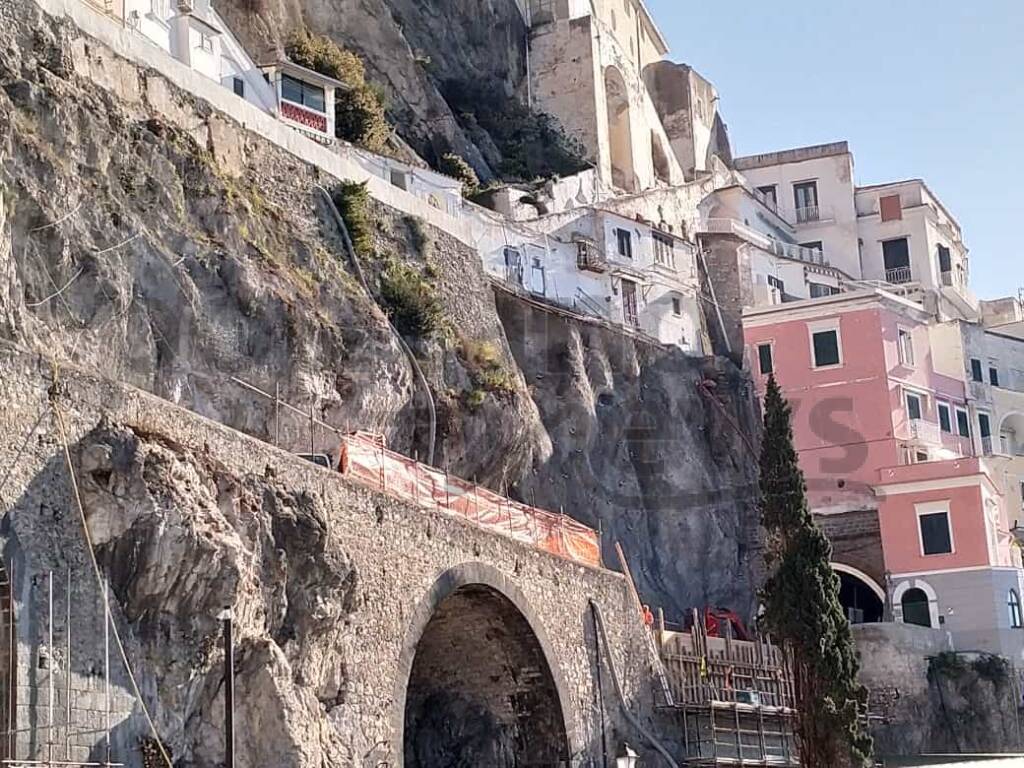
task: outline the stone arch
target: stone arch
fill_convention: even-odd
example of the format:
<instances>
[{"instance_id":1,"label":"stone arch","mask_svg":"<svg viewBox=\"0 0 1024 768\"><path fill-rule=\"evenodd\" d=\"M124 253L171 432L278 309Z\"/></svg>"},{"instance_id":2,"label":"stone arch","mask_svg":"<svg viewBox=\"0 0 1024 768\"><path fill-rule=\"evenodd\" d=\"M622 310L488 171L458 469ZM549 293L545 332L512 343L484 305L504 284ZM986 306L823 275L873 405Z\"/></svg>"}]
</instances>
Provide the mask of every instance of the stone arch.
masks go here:
<instances>
[{"instance_id":1,"label":"stone arch","mask_svg":"<svg viewBox=\"0 0 1024 768\"><path fill-rule=\"evenodd\" d=\"M613 185L626 191L633 192L639 191L633 153L633 145L631 119L632 115L628 86L622 73L616 66L609 66L605 68L604 83L607 111L609 153Z\"/></svg>"},{"instance_id":2,"label":"stone arch","mask_svg":"<svg viewBox=\"0 0 1024 768\"><path fill-rule=\"evenodd\" d=\"M842 563L834 562L830 565L840 578L840 601L849 619L853 622L873 623L881 621L884 615L886 595L884 589L870 576L857 568Z\"/></svg>"},{"instance_id":3,"label":"stone arch","mask_svg":"<svg viewBox=\"0 0 1024 768\"><path fill-rule=\"evenodd\" d=\"M920 623L923 627L923 623L912 621L908 622L905 613L905 605L914 595L907 596L913 590L922 594L927 602L929 627L934 628L939 628L939 613L937 593L927 582L919 578L915 578L899 582L893 592L893 614L896 621L902 623Z\"/></svg>"},{"instance_id":4,"label":"stone arch","mask_svg":"<svg viewBox=\"0 0 1024 768\"><path fill-rule=\"evenodd\" d=\"M1012 456L1024 456L1024 414L1016 411L1005 414L1000 422L998 432L1002 447L1002 452Z\"/></svg>"},{"instance_id":5,"label":"stone arch","mask_svg":"<svg viewBox=\"0 0 1024 768\"><path fill-rule=\"evenodd\" d=\"M667 184L671 184L671 166L669 157L661 138L653 129L651 132L651 146L653 167L655 176L657 180Z\"/></svg>"},{"instance_id":6,"label":"stone arch","mask_svg":"<svg viewBox=\"0 0 1024 768\"><path fill-rule=\"evenodd\" d=\"M474 764L507 768L516 765L516 749L526 749L551 765L568 764L569 756L581 750L567 684L556 662L557 657L537 617L522 592L500 571L481 563L465 563L441 574L414 612L400 656L393 707L394 740L392 752L397 768L419 768L431 765L446 750L454 750Z\"/></svg>"}]
</instances>

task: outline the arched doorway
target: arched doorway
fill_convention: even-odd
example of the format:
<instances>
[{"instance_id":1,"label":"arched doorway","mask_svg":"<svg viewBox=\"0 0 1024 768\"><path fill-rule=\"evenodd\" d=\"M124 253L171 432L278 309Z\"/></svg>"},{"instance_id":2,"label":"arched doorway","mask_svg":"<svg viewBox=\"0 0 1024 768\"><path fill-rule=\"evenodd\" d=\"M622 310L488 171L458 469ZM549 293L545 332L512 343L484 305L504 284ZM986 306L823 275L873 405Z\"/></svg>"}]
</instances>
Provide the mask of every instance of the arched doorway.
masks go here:
<instances>
[{"instance_id":1,"label":"arched doorway","mask_svg":"<svg viewBox=\"0 0 1024 768\"><path fill-rule=\"evenodd\" d=\"M483 583L467 583L446 592L437 603L417 642L404 697L402 748L405 768L467 768L485 765L497 768L518 768L522 766L560 766L569 762L569 746L559 688L541 642L521 610L497 588Z\"/></svg>"},{"instance_id":2,"label":"arched doorway","mask_svg":"<svg viewBox=\"0 0 1024 768\"><path fill-rule=\"evenodd\" d=\"M904 623L927 627L932 627L930 612L930 608L928 595L920 588L914 587L905 591L901 599L901 603Z\"/></svg>"},{"instance_id":3,"label":"arched doorway","mask_svg":"<svg viewBox=\"0 0 1024 768\"><path fill-rule=\"evenodd\" d=\"M840 578L840 590L839 599L846 615L851 624L882 622L884 614L884 592L873 579L857 569L833 562L833 568Z\"/></svg>"},{"instance_id":4,"label":"arched doorway","mask_svg":"<svg viewBox=\"0 0 1024 768\"><path fill-rule=\"evenodd\" d=\"M615 66L608 66L605 71L604 83L607 108L609 150L613 185L623 190L631 192L638 191L633 152L630 103L628 89L622 73Z\"/></svg>"},{"instance_id":5,"label":"arched doorway","mask_svg":"<svg viewBox=\"0 0 1024 768\"><path fill-rule=\"evenodd\" d=\"M1024 456L1024 414L1013 412L1005 416L1000 424L999 433L1001 444L1001 453L1012 456Z\"/></svg>"}]
</instances>

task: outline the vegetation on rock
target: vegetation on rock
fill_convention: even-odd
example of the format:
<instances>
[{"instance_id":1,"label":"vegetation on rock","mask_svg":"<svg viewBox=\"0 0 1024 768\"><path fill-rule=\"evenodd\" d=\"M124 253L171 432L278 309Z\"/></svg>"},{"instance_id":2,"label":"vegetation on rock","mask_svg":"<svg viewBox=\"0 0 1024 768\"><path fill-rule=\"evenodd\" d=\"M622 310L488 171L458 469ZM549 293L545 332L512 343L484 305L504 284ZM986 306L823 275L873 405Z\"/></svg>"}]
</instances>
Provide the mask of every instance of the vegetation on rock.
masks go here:
<instances>
[{"instance_id":1,"label":"vegetation on rock","mask_svg":"<svg viewBox=\"0 0 1024 768\"><path fill-rule=\"evenodd\" d=\"M770 377L764 403L764 433L760 463L761 521L766 534L765 557L769 575L761 596L765 609L763 620L767 629L793 649L797 703L801 718L797 729L803 765L809 768L830 768L841 765L872 766L873 745L861 717L867 702L867 692L857 681L859 665L850 627L839 601L839 582L831 567L831 545L813 520L807 504L805 483L793 444L790 408L774 378Z\"/></svg>"},{"instance_id":2,"label":"vegetation on rock","mask_svg":"<svg viewBox=\"0 0 1024 768\"><path fill-rule=\"evenodd\" d=\"M380 293L381 301L389 317L399 332L405 336L428 338L442 327L442 308L433 285L413 266L399 262L391 261L380 275Z\"/></svg>"},{"instance_id":3,"label":"vegetation on rock","mask_svg":"<svg viewBox=\"0 0 1024 768\"><path fill-rule=\"evenodd\" d=\"M286 47L287 56L295 63L345 83L349 89L337 89L335 99L335 133L337 137L374 152L382 152L386 147L391 131L385 115L384 105L379 91L366 81L364 62L354 53L341 47L326 36L312 34L305 28L293 35Z\"/></svg>"},{"instance_id":4,"label":"vegetation on rock","mask_svg":"<svg viewBox=\"0 0 1024 768\"><path fill-rule=\"evenodd\" d=\"M463 157L453 153L447 153L441 157L438 167L439 171L462 182L462 191L464 196L469 197L477 193L480 188L480 181L475 171Z\"/></svg>"},{"instance_id":5,"label":"vegetation on rock","mask_svg":"<svg viewBox=\"0 0 1024 768\"><path fill-rule=\"evenodd\" d=\"M334 202L342 217L357 255L364 258L372 255L374 247L373 234L369 211L369 194L366 182L342 182L334 196Z\"/></svg>"},{"instance_id":6,"label":"vegetation on rock","mask_svg":"<svg viewBox=\"0 0 1024 768\"><path fill-rule=\"evenodd\" d=\"M465 81L447 81L440 87L444 96L458 117L463 128L471 135L482 130L486 132L501 154L502 159L496 171L507 181L531 181L538 178L573 175L589 167L584 148L579 141L568 136L556 118L548 114L533 111L519 101L484 83Z\"/></svg>"}]
</instances>

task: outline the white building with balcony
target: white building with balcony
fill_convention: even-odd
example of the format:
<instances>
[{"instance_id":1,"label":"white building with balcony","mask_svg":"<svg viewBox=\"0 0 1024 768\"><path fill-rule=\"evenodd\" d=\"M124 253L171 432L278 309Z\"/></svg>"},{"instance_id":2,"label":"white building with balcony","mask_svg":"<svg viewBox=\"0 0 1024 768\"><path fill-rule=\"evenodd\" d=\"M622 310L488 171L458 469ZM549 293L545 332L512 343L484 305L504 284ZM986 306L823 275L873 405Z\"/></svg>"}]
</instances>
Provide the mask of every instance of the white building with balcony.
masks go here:
<instances>
[{"instance_id":1,"label":"white building with balcony","mask_svg":"<svg viewBox=\"0 0 1024 768\"><path fill-rule=\"evenodd\" d=\"M543 217L530 222L511 222L495 214L478 210L466 218L475 233L487 273L507 288L576 313L589 316L659 342L674 345L695 356L711 353L703 320L697 252L693 244L649 222L628 218L615 212L591 207L581 207L565 213Z\"/></svg>"},{"instance_id":2,"label":"white building with balcony","mask_svg":"<svg viewBox=\"0 0 1024 768\"><path fill-rule=\"evenodd\" d=\"M853 155L845 141L738 158L734 164L758 197L791 226L796 240L803 247L821 250L830 264L855 280L883 286L898 286L902 295L932 294L940 311L944 316L975 320L979 304L969 288L969 261L959 224L928 186L918 179L867 186L855 186Z\"/></svg>"}]
</instances>

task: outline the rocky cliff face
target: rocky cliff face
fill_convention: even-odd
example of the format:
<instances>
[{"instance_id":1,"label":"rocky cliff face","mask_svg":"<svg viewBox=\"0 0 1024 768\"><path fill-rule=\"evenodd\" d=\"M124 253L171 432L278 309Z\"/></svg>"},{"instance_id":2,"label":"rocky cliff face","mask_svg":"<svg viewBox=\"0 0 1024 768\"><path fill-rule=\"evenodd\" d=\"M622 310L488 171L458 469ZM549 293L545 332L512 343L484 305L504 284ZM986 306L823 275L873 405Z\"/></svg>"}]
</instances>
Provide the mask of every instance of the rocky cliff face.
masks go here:
<instances>
[{"instance_id":1,"label":"rocky cliff face","mask_svg":"<svg viewBox=\"0 0 1024 768\"><path fill-rule=\"evenodd\" d=\"M400 135L431 163L449 151L465 157L486 180L495 173L500 154L486 132L470 130L443 95L443 85L452 81L472 83L487 92L525 100L525 88L527 29L515 0L442 0L426 3L415 0L222 0L216 7L250 51L279 49L292 31L304 25L317 34L324 34L360 55L366 63L368 78L384 90L389 115Z\"/></svg>"},{"instance_id":2,"label":"rocky cliff face","mask_svg":"<svg viewBox=\"0 0 1024 768\"><path fill-rule=\"evenodd\" d=\"M550 508L563 507L585 522L604 531L605 563L619 569L614 543L621 543L641 594L654 605L664 608L668 620L678 624L690 608L712 604L752 613L754 584L759 563L756 458L753 440L758 428L748 382L729 362L698 359L630 339L615 331L569 319L505 294L498 294L498 309L515 358L530 386L552 445L551 454L536 453L532 467L516 488L525 500Z\"/></svg>"},{"instance_id":3,"label":"rocky cliff face","mask_svg":"<svg viewBox=\"0 0 1024 768\"><path fill-rule=\"evenodd\" d=\"M0 179L7 215L0 239L0 332L3 338L110 377L124 380L227 425L295 451L309 450L308 411L338 430L359 428L383 432L398 451L426 456L426 407L408 362L376 302L359 287L316 185L337 183L170 85L157 73L137 68L68 26L46 18L33 7L2 3L0 7ZM410 339L438 406L438 463L452 472L604 527L606 544L622 541L646 598L678 617L691 604L750 608L754 458L747 444L756 427L748 389L729 364L699 361L503 297L497 303L474 250L376 203L371 208L375 244L366 266L372 280L391 262L405 264L430 283L442 309L443 330L429 339ZM239 382L274 391L304 414L281 411ZM338 444L330 429L316 427L313 448L330 452ZM711 394L697 388L707 378Z\"/></svg>"}]
</instances>

